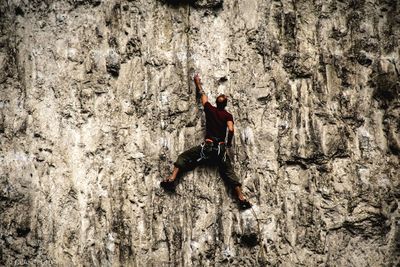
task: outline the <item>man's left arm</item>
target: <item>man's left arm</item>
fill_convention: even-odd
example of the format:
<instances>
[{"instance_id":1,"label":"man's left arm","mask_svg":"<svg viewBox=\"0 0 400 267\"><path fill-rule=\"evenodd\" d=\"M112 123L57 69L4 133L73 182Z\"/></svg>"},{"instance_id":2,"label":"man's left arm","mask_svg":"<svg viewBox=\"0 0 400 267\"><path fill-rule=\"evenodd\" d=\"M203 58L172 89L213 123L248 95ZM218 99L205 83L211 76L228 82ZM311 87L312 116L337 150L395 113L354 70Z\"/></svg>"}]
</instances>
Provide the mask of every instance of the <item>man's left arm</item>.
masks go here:
<instances>
[{"instance_id":1,"label":"man's left arm","mask_svg":"<svg viewBox=\"0 0 400 267\"><path fill-rule=\"evenodd\" d=\"M194 77L194 82L196 86L197 90L201 97L201 102L203 106L208 102L208 98L204 91L202 87L200 78L198 74L197 73Z\"/></svg>"}]
</instances>

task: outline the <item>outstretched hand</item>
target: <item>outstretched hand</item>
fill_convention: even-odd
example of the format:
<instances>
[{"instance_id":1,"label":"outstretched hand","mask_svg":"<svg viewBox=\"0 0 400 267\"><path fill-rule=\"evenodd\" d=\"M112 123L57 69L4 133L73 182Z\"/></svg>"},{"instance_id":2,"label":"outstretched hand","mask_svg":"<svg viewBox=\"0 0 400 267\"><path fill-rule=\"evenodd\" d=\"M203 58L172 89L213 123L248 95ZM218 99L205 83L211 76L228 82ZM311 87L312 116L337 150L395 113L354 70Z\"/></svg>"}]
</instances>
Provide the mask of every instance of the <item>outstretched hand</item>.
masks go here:
<instances>
[{"instance_id":1,"label":"outstretched hand","mask_svg":"<svg viewBox=\"0 0 400 267\"><path fill-rule=\"evenodd\" d=\"M198 93L200 94L201 98L201 102L203 106L208 102L208 98L206 94L205 94L201 84L201 80L199 74L195 74L194 77L194 82Z\"/></svg>"},{"instance_id":2,"label":"outstretched hand","mask_svg":"<svg viewBox=\"0 0 400 267\"><path fill-rule=\"evenodd\" d=\"M201 80L199 74L196 73L194 76L194 81L196 84L200 84L201 82Z\"/></svg>"}]
</instances>

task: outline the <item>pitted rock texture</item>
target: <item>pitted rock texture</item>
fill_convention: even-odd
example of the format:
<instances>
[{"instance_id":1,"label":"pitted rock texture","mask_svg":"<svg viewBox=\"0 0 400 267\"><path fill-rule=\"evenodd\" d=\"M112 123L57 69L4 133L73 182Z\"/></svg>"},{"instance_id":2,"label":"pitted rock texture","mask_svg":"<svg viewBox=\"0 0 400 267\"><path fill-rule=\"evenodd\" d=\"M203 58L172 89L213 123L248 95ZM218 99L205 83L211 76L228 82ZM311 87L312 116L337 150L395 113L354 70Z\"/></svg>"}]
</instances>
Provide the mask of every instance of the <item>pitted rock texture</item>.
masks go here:
<instances>
[{"instance_id":1,"label":"pitted rock texture","mask_svg":"<svg viewBox=\"0 0 400 267\"><path fill-rule=\"evenodd\" d=\"M400 144L400 5L398 1L380 0L327 1L209 0L188 1L156 0L87 0L43 1L7 0L0 2L0 264L10 266L301 266L396 266L400 264L399 164ZM159 182L172 172L172 163L181 152L201 142L205 123L201 105L196 98L192 77L196 71L200 73L206 92L212 101L220 92L229 95L228 109L234 116L236 129L234 151L235 170L243 180L244 191L254 205L253 210L239 211L230 191L224 186L215 168L201 167L183 176L175 194L167 194L159 188Z\"/></svg>"}]
</instances>

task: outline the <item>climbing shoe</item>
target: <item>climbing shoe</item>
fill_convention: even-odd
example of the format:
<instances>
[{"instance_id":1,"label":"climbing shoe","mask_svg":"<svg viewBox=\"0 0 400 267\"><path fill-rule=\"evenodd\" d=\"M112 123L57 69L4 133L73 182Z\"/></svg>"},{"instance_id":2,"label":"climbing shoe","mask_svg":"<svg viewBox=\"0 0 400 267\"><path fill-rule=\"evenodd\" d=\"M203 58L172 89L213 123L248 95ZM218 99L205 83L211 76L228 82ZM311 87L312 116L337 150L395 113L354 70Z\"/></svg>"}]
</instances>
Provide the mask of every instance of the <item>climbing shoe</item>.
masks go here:
<instances>
[{"instance_id":1,"label":"climbing shoe","mask_svg":"<svg viewBox=\"0 0 400 267\"><path fill-rule=\"evenodd\" d=\"M241 210L245 210L251 208L252 206L250 202L246 199L242 200L239 200L239 206Z\"/></svg>"},{"instance_id":2,"label":"climbing shoe","mask_svg":"<svg viewBox=\"0 0 400 267\"><path fill-rule=\"evenodd\" d=\"M162 181L161 183L160 181L160 185L164 190L168 191L173 192L175 191L175 185L173 181Z\"/></svg>"}]
</instances>

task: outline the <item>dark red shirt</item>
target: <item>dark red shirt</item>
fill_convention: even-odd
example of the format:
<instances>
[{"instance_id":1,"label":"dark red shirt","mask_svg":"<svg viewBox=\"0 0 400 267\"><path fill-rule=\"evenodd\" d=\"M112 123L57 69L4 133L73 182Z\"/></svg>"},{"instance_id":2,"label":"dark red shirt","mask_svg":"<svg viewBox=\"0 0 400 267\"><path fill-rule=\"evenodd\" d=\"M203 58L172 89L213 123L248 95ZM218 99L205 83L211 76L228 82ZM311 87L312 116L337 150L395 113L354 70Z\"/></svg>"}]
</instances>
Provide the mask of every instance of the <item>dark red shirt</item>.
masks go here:
<instances>
[{"instance_id":1,"label":"dark red shirt","mask_svg":"<svg viewBox=\"0 0 400 267\"><path fill-rule=\"evenodd\" d=\"M206 134L205 138L210 138L208 139L217 138L221 141L225 141L227 124L227 121L232 121L233 123L233 117L230 113L225 110L221 110L215 107L208 102L206 102L204 106L204 110L206 118Z\"/></svg>"}]
</instances>

